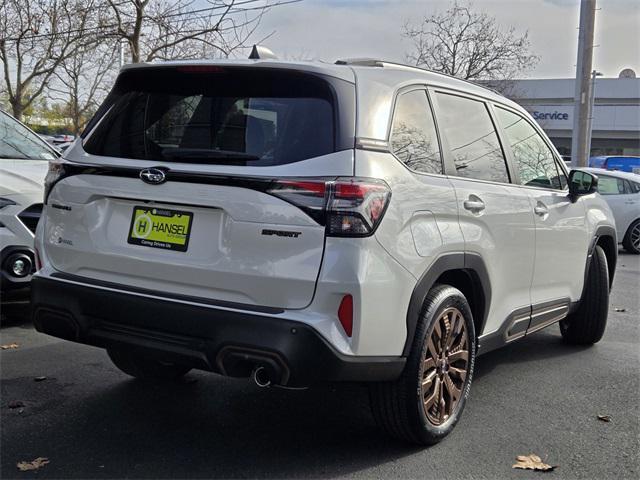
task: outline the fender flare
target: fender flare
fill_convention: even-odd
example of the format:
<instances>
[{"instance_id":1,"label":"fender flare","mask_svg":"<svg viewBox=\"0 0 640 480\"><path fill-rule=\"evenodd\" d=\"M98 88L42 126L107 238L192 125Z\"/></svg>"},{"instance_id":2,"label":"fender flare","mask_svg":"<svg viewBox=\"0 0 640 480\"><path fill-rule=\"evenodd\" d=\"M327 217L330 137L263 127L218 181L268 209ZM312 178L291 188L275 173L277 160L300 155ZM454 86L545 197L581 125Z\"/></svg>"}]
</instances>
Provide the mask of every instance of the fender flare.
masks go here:
<instances>
[{"instance_id":1,"label":"fender flare","mask_svg":"<svg viewBox=\"0 0 640 480\"><path fill-rule=\"evenodd\" d=\"M618 252L618 242L616 229L614 227L607 225L602 225L597 227L594 236L591 241L587 255L584 273L583 291L580 299L581 301L586 285L589 267L595 248L599 241L603 237L607 237L611 238L614 247L612 252L607 253L607 257L609 270L609 287L612 287L617 262Z\"/></svg>"},{"instance_id":2,"label":"fender flare","mask_svg":"<svg viewBox=\"0 0 640 480\"><path fill-rule=\"evenodd\" d=\"M478 253L453 252L443 254L437 257L427 270L422 274L413 290L408 307L406 321L407 334L402 356L409 356L417 324L426 296L440 276L449 271L460 270L473 274L476 278L472 279L479 282L484 295L484 311L479 323L480 327L477 336L481 335L488 313L491 302L491 286L487 269L482 257Z\"/></svg>"}]
</instances>

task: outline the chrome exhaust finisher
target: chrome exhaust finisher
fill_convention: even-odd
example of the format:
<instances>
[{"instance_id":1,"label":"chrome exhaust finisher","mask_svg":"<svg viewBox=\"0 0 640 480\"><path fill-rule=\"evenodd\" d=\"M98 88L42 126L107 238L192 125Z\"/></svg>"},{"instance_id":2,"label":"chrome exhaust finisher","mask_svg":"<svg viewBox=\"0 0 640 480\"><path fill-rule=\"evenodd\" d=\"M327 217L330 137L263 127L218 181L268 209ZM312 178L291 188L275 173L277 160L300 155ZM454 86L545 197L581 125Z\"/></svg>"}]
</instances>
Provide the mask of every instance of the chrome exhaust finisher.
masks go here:
<instances>
[{"instance_id":1,"label":"chrome exhaust finisher","mask_svg":"<svg viewBox=\"0 0 640 480\"><path fill-rule=\"evenodd\" d=\"M264 367L260 366L253 370L252 374L252 378L258 387L265 388L271 386L271 380L267 370Z\"/></svg>"}]
</instances>

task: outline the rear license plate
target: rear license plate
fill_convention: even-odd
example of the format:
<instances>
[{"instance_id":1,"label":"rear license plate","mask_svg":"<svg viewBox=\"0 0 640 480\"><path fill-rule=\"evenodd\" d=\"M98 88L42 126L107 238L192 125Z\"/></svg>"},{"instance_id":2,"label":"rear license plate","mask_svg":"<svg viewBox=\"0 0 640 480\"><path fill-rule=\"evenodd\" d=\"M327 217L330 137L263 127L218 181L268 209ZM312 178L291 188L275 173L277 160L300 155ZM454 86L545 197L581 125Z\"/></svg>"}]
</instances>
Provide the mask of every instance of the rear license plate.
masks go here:
<instances>
[{"instance_id":1,"label":"rear license plate","mask_svg":"<svg viewBox=\"0 0 640 480\"><path fill-rule=\"evenodd\" d=\"M129 230L128 243L156 248L186 252L188 246L193 214L190 212L157 208L136 206L133 210L131 225Z\"/></svg>"}]
</instances>

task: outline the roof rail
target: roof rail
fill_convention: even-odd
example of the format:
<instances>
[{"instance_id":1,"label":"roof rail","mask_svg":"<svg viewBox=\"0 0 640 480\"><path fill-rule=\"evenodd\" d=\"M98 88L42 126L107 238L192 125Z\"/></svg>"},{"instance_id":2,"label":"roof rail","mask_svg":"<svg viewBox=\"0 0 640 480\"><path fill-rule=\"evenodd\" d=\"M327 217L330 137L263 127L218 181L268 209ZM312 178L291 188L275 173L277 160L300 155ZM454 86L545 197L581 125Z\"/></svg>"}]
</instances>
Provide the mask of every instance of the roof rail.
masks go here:
<instances>
[{"instance_id":1,"label":"roof rail","mask_svg":"<svg viewBox=\"0 0 640 480\"><path fill-rule=\"evenodd\" d=\"M340 59L335 62L336 65L349 65L358 66L379 67L383 67L385 63L390 63L384 61L371 58L353 58L349 59Z\"/></svg>"},{"instance_id":2,"label":"roof rail","mask_svg":"<svg viewBox=\"0 0 640 480\"><path fill-rule=\"evenodd\" d=\"M336 65L369 66L367 67L383 67L387 65L422 71L444 76L474 85L502 96L500 92L494 89L476 82L461 78L448 74L425 68L391 61L369 58L356 58L352 59L340 59L335 62Z\"/></svg>"}]
</instances>

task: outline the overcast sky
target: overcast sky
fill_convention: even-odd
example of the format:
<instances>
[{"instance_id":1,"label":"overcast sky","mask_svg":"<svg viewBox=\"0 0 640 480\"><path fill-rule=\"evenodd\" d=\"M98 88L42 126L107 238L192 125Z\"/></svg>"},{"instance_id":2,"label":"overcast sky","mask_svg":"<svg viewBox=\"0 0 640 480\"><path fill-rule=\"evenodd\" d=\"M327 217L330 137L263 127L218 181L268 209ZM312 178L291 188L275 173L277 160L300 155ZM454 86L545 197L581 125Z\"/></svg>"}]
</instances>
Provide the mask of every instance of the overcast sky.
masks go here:
<instances>
[{"instance_id":1,"label":"overcast sky","mask_svg":"<svg viewBox=\"0 0 640 480\"><path fill-rule=\"evenodd\" d=\"M401 36L402 27L406 21L418 22L421 17L446 8L451 2L443 0L304 0L300 3L277 8L268 13L261 26L261 34L277 32L264 43L282 57L311 58L332 61L339 58L360 57L374 57L402 62L410 45ZM579 11L579 0L474 0L475 8L495 16L499 24L506 27L513 26L521 33L529 32L533 52L541 57L539 64L524 76L530 78L561 78L575 76ZM598 0L594 61L594 67L609 77L616 77L622 68L633 68L640 77L640 0Z\"/></svg>"}]
</instances>

